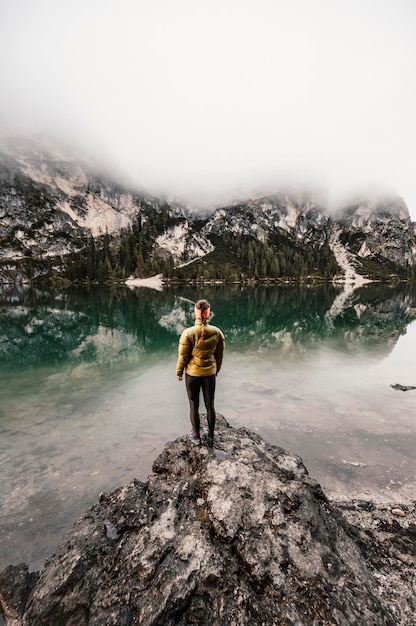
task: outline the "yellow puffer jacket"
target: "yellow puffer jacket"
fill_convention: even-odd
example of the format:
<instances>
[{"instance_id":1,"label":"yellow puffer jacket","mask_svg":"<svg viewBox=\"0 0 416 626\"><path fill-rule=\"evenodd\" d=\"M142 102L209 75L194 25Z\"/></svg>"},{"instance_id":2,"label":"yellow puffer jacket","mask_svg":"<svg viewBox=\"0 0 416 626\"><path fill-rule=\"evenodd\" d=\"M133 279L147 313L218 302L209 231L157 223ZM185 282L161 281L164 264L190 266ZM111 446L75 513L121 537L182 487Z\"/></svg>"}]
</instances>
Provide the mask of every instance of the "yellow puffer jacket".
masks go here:
<instances>
[{"instance_id":1,"label":"yellow puffer jacket","mask_svg":"<svg viewBox=\"0 0 416 626\"><path fill-rule=\"evenodd\" d=\"M176 367L176 375L181 377L184 369L186 373L192 376L208 376L217 374L221 368L223 357L225 340L222 331L218 328L209 324L205 325L205 338L201 339L202 325L201 320L196 320L195 325L184 330L180 338L178 350L178 359Z\"/></svg>"}]
</instances>

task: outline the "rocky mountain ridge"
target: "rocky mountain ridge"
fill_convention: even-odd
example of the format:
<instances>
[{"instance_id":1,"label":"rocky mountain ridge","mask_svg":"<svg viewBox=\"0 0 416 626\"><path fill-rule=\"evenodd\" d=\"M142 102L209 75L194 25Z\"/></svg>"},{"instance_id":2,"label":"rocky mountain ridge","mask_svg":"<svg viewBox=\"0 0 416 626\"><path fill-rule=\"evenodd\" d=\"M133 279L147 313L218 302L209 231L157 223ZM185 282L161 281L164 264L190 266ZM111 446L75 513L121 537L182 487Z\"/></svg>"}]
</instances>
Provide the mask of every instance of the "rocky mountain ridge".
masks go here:
<instances>
[{"instance_id":1,"label":"rocky mountain ridge","mask_svg":"<svg viewBox=\"0 0 416 626\"><path fill-rule=\"evenodd\" d=\"M215 253L217 238L226 235L244 237L279 247L279 238L288 237L296 246L320 248L328 243L337 260L349 258L350 278L359 273L368 275L372 270L369 260L376 265L391 263L390 273L396 268L413 268L416 263L416 224L412 223L405 203L399 198L360 198L332 214L320 199L312 194L283 192L214 209L211 215L203 219L188 207L153 197L142 190L133 190L101 174L90 164L46 142L30 142L22 140L3 140L0 150L0 278L3 282L17 282L30 278L24 262L30 259L34 261L47 260L58 266L67 255L84 248L89 237L98 238L107 234L115 237L138 221L150 223L157 214L165 217L152 232L148 255L172 259L174 266L183 267ZM347 273L345 264L339 263L339 275Z\"/></svg>"}]
</instances>

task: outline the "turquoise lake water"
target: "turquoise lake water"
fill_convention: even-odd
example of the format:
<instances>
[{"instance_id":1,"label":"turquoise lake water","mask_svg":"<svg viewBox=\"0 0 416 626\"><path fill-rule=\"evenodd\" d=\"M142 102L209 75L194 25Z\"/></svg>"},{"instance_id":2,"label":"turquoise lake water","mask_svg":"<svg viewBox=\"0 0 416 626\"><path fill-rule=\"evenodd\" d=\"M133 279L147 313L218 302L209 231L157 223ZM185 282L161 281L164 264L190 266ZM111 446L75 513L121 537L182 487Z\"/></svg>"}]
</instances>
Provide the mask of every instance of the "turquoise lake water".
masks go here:
<instances>
[{"instance_id":1,"label":"turquoise lake water","mask_svg":"<svg viewBox=\"0 0 416 626\"><path fill-rule=\"evenodd\" d=\"M2 505L0 515L0 567L26 560L32 569L39 568L80 514L95 503L101 491L108 491L134 478L144 480L165 442L187 433L190 429L185 388L174 376L179 333L193 322L193 301L205 296L212 304L212 323L222 328L226 338L225 364L217 380L216 408L234 427L245 426L299 456L330 498L370 498L385 502L415 500L416 391L394 391L391 384L416 385L416 288L408 285L390 286L371 284L355 290L332 286L286 286L258 287L226 286L165 288L162 292L146 288L97 288L48 291L31 288L4 287L0 289L0 466Z\"/></svg>"}]
</instances>

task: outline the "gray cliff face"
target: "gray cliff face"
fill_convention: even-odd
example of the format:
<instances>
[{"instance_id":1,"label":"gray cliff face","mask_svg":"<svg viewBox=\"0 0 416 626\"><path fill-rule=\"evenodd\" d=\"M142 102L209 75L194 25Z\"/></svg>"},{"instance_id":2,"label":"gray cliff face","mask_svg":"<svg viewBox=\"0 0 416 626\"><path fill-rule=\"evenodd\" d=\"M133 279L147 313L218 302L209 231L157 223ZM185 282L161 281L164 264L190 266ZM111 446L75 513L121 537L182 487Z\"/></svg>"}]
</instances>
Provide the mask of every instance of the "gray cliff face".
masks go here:
<instances>
[{"instance_id":1,"label":"gray cliff face","mask_svg":"<svg viewBox=\"0 0 416 626\"><path fill-rule=\"evenodd\" d=\"M130 225L135 217L143 211L146 220L144 207L159 210L162 204L146 193L133 192L108 177L99 173L88 163L43 141L31 142L20 140L3 141L0 147L0 216L2 229L0 247L0 256L15 258L22 257L28 254L48 256L67 253L75 248L77 239L87 235L96 236L115 233ZM172 214L182 214L181 209L172 204Z\"/></svg>"},{"instance_id":2,"label":"gray cliff face","mask_svg":"<svg viewBox=\"0 0 416 626\"><path fill-rule=\"evenodd\" d=\"M408 210L404 202L399 198L372 200L360 199L344 208L337 217L337 221L342 230L342 239L347 243L348 249L359 257L363 258L379 255L401 265L414 264L416 255L416 225L411 222Z\"/></svg>"},{"instance_id":3,"label":"gray cliff face","mask_svg":"<svg viewBox=\"0 0 416 626\"><path fill-rule=\"evenodd\" d=\"M416 264L416 225L411 222L407 207L402 199L397 197L373 200L363 199L340 209L335 215L331 215L325 205L307 194L299 195L285 193L249 201L245 203L218 209L210 219L204 229L204 233L213 233L230 232L241 235L251 235L261 240L266 240L273 233L286 233L305 245L312 244L322 245L336 235L345 247L346 251L356 258L357 262L368 257L381 257L403 266Z\"/></svg>"},{"instance_id":4,"label":"gray cliff face","mask_svg":"<svg viewBox=\"0 0 416 626\"><path fill-rule=\"evenodd\" d=\"M159 250L164 250L166 254L170 254L178 266L184 265L208 254L213 251L214 246L204 232L195 232L193 228L193 224L192 220L184 218L177 220L175 225L167 228L156 240L156 244Z\"/></svg>"},{"instance_id":5,"label":"gray cliff face","mask_svg":"<svg viewBox=\"0 0 416 626\"><path fill-rule=\"evenodd\" d=\"M146 483L135 481L111 493L101 495L99 503L81 517L46 564L38 579L28 574L24 565L8 568L0 574L0 595L8 626L100 625L185 625L189 624L242 625L385 625L410 624L407 619L414 608L410 592L413 557L402 554L406 549L405 536L399 549L403 557L400 576L375 539L356 529L328 502L320 487L308 474L300 459L245 429L234 430L220 417L215 449L196 448L184 437L167 444L158 458ZM391 587L386 569L394 570Z\"/></svg>"},{"instance_id":6,"label":"gray cliff face","mask_svg":"<svg viewBox=\"0 0 416 626\"><path fill-rule=\"evenodd\" d=\"M411 222L407 207L400 198L360 199L340 209L336 215L331 214L323 201L310 193L283 192L222 207L203 219L197 219L189 207L155 198L143 191L134 191L97 172L96 168L46 141L4 140L0 146L0 281L17 282L28 279L25 260L50 260L58 268L62 257L85 246L86 237L108 234L117 236L121 230L130 227L138 217L144 222L163 212L167 224L159 229L153 243L153 252L172 257L175 265L180 266L207 255L214 250L213 236L227 234L252 236L262 241L279 234L288 236L303 246L314 245L320 246L331 241L343 246L349 257L359 268L361 259L386 259L403 267L416 264L416 225Z\"/></svg>"},{"instance_id":7,"label":"gray cliff face","mask_svg":"<svg viewBox=\"0 0 416 626\"><path fill-rule=\"evenodd\" d=\"M126 214L126 207L120 208L120 192L106 186L68 155L54 154L26 144L3 145L0 154L0 278L5 282L24 282L29 278L38 278L36 268L30 276L27 267L28 261L47 259L55 260L81 248L88 236L116 230L128 222L130 216ZM132 215L133 211L130 195L128 206Z\"/></svg>"},{"instance_id":8,"label":"gray cliff face","mask_svg":"<svg viewBox=\"0 0 416 626\"><path fill-rule=\"evenodd\" d=\"M35 221L40 234L49 233L48 225L56 220L56 230L63 226L67 235L88 233L96 236L100 234L116 232L130 223L137 212L137 199L140 195L133 196L132 192L110 178L101 174L86 161L82 161L70 152L57 147L45 140L29 141L15 139L3 142L0 152L1 174L1 205L7 216L7 222L11 223L13 218L20 219L26 215L30 220ZM42 217L49 218L44 225ZM43 252L48 252L47 248L43 248Z\"/></svg>"},{"instance_id":9,"label":"gray cliff face","mask_svg":"<svg viewBox=\"0 0 416 626\"><path fill-rule=\"evenodd\" d=\"M219 209L214 214L209 220L204 231L210 233L230 232L241 235L252 235L261 240L265 240L271 232L283 232L291 235L305 243L322 243L326 240L330 227L330 220L322 204L307 194L301 195L283 193L261 198Z\"/></svg>"}]
</instances>

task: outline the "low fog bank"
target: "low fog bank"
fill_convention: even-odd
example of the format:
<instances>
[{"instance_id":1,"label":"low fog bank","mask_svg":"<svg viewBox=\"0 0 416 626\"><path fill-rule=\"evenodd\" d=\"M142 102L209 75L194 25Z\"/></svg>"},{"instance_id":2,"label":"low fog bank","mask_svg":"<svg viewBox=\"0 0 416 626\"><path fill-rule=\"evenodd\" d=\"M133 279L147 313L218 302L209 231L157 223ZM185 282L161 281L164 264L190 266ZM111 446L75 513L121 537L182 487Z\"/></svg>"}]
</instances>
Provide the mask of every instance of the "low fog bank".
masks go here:
<instances>
[{"instance_id":1,"label":"low fog bank","mask_svg":"<svg viewBox=\"0 0 416 626\"><path fill-rule=\"evenodd\" d=\"M193 184L185 185L178 181L170 186L163 180L162 173L157 184L150 180L141 180L141 172L130 165L117 161L108 149L104 150L100 146L58 133L22 133L16 128L12 128L0 119L0 147L11 154L19 154L31 152L71 162L78 163L92 171L138 194L148 195L165 200L171 204L180 204L198 217L208 217L218 208L272 196L288 195L302 199L309 198L334 214L349 204L363 201L397 203L400 198L411 214L409 206L396 189L386 184L371 182L352 182L348 185L334 179L324 181L322 176L314 179L310 176L290 173L286 171L268 179L259 175L256 181L255 176L247 177L244 183L236 184L231 174L229 182L224 179L209 186ZM411 218L416 222L416 214Z\"/></svg>"}]
</instances>

